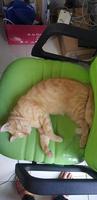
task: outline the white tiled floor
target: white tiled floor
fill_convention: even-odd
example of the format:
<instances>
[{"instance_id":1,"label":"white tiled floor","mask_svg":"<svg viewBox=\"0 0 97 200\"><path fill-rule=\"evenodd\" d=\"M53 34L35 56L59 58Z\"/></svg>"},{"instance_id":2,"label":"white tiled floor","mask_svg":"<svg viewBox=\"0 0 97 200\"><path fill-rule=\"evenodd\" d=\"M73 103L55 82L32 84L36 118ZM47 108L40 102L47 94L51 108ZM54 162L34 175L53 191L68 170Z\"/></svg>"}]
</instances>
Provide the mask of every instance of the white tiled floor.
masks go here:
<instances>
[{"instance_id":1,"label":"white tiled floor","mask_svg":"<svg viewBox=\"0 0 97 200\"><path fill-rule=\"evenodd\" d=\"M17 161L15 160L10 159L5 157L1 155L0 156L0 200L20 200L20 197L19 197L15 188L14 175L14 173L15 165ZM2 73L8 64L9 63L13 60L17 58L17 57L30 56L31 51L32 47L33 46L29 45L25 46L26 45L20 46L16 45L18 46L12 45L14 46L10 46L7 44L6 37L4 31L2 27L0 27L0 74ZM68 200L97 200L97 196L72 196L68 198L70 199ZM56 42L52 47L52 41L49 41L48 45L45 47L47 50L47 46L49 47L51 53L51 51L57 52L56 51ZM83 177L87 175L85 175L79 174L79 176ZM41 198L42 199L48 199L47 197ZM6 182L5 184L2 185L2 182ZM9 181L7 180L10 178L11 176L11 178ZM72 175L75 176L75 174ZM50 174L49 176L51 176ZM55 176L54 174L53 176Z\"/></svg>"}]
</instances>

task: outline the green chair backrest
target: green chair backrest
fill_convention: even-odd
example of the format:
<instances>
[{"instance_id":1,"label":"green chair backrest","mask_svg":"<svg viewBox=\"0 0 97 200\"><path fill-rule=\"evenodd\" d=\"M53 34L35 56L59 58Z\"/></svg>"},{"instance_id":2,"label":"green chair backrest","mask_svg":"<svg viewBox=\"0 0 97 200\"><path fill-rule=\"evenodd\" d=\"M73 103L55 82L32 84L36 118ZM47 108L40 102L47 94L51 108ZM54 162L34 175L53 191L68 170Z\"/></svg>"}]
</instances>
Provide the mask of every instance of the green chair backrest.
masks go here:
<instances>
[{"instance_id":1,"label":"green chair backrest","mask_svg":"<svg viewBox=\"0 0 97 200\"><path fill-rule=\"evenodd\" d=\"M97 57L92 63L90 70L90 78L93 89L94 95L94 100L95 106L94 111L94 115L92 127L90 132L87 145L85 151L85 159L88 165L93 169L97 171L97 153L96 155L97 151Z\"/></svg>"}]
</instances>

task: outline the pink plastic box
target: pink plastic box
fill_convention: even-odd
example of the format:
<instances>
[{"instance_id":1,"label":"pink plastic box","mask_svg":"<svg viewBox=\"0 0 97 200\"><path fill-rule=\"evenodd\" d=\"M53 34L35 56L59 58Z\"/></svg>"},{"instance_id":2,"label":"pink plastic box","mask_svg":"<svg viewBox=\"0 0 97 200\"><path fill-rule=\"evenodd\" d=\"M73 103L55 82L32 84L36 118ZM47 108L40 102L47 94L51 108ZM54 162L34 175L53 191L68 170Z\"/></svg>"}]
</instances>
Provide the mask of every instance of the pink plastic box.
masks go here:
<instances>
[{"instance_id":1,"label":"pink plastic box","mask_svg":"<svg viewBox=\"0 0 97 200\"><path fill-rule=\"evenodd\" d=\"M47 27L44 25L19 25L5 24L5 28L7 36L8 44L13 45L20 44L18 45L23 44L30 44L34 45L37 41L45 29Z\"/></svg>"}]
</instances>

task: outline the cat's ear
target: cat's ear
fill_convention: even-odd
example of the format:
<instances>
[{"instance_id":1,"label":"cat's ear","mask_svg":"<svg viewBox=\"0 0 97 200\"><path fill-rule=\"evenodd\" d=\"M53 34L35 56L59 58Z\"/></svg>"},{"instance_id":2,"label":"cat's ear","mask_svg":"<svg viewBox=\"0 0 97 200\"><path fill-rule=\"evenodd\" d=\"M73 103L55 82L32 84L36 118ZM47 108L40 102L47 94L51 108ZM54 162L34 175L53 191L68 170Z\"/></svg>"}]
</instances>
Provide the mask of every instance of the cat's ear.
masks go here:
<instances>
[{"instance_id":1,"label":"cat's ear","mask_svg":"<svg viewBox=\"0 0 97 200\"><path fill-rule=\"evenodd\" d=\"M0 128L0 132L4 132L9 131L9 123L6 123Z\"/></svg>"}]
</instances>

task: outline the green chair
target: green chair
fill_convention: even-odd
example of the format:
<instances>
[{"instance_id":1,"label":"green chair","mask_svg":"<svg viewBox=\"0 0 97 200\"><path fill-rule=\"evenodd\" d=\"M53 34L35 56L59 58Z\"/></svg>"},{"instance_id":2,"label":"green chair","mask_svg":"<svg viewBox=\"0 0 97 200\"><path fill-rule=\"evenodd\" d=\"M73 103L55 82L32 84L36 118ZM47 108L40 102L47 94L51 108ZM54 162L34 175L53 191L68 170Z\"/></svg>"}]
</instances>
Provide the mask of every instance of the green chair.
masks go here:
<instances>
[{"instance_id":1,"label":"green chair","mask_svg":"<svg viewBox=\"0 0 97 200\"><path fill-rule=\"evenodd\" d=\"M92 127L89 136L87 144L85 149L80 149L79 144L80 137L75 134L75 130L76 126L67 116L51 116L53 127L55 133L59 133L63 138L63 142L61 143L50 142L50 148L53 153L53 157L49 158L45 155L41 149L39 141L39 135L37 130L33 128L30 135L22 138L16 139L14 142L10 143L9 138L9 132L0 132L0 153L6 156L14 159L21 160L34 161L30 164L20 163L16 164L16 174L25 188L30 192L42 195L69 194L73 195L76 194L80 195L85 194L97 194L97 160L96 156L97 144L97 107L96 103L97 99L97 85L96 81L97 71L97 58L94 59L89 69L87 69L80 65L67 61L62 61L40 58L20 58L9 64L2 76L0 82L0 121L1 125L6 121L9 114L11 110L20 96L24 94L27 90L40 81L45 79L58 77L63 78L63 77L70 78L81 81L83 83L91 83L93 88L95 105L95 110ZM80 179L67 180L45 179L36 178L30 176L28 172L29 170L48 171L59 171L63 170L76 171L81 171L87 173L94 178L88 180L84 179L80 180ZM84 159L89 167L78 165L77 164L83 161ZM38 44L35 46L35 49ZM40 37L40 41L42 41Z\"/></svg>"}]
</instances>

